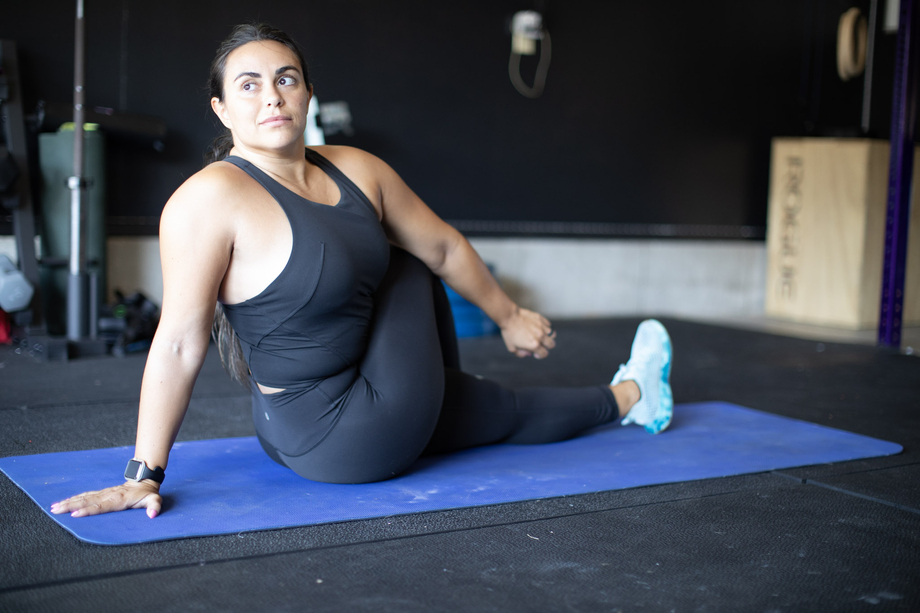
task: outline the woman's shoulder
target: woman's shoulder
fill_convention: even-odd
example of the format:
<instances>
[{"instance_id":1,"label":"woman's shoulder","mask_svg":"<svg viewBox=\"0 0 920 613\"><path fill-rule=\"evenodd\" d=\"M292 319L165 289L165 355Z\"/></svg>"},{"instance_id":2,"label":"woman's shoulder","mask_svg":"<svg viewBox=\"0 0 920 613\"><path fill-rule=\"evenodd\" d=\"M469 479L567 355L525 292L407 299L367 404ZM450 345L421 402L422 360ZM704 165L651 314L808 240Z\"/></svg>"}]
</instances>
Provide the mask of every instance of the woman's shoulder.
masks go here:
<instances>
[{"instance_id":1,"label":"woman's shoulder","mask_svg":"<svg viewBox=\"0 0 920 613\"><path fill-rule=\"evenodd\" d=\"M306 147L319 154L333 162L340 161L347 162L361 161L376 157L371 154L361 149L355 147L342 145L318 145Z\"/></svg>"},{"instance_id":2,"label":"woman's shoulder","mask_svg":"<svg viewBox=\"0 0 920 613\"><path fill-rule=\"evenodd\" d=\"M238 193L247 183L245 172L228 162L219 161L210 164L197 172L182 183L169 200L167 207L177 201L188 206L200 207L219 206L225 204L228 198Z\"/></svg>"},{"instance_id":3,"label":"woman's shoulder","mask_svg":"<svg viewBox=\"0 0 920 613\"><path fill-rule=\"evenodd\" d=\"M247 176L243 171L228 162L219 161L210 164L193 175L183 182L170 198L164 207L161 219L161 227L163 221L174 221L178 223L188 223L195 220L212 219L216 224L221 220L227 220L235 204L248 187Z\"/></svg>"},{"instance_id":4,"label":"woman's shoulder","mask_svg":"<svg viewBox=\"0 0 920 613\"><path fill-rule=\"evenodd\" d=\"M352 147L342 146L323 145L322 146L309 147L327 159L361 189L378 211L381 205L381 194L383 186L390 182L395 175L393 169L385 162L378 157L366 151Z\"/></svg>"},{"instance_id":5,"label":"woman's shoulder","mask_svg":"<svg viewBox=\"0 0 920 613\"><path fill-rule=\"evenodd\" d=\"M187 179L179 188L176 193L183 195L187 192L193 194L200 194L220 196L237 191L240 185L246 184L246 173L236 166L227 161L217 161L206 166Z\"/></svg>"},{"instance_id":6,"label":"woman's shoulder","mask_svg":"<svg viewBox=\"0 0 920 613\"><path fill-rule=\"evenodd\" d=\"M322 145L308 147L324 157L350 178L375 178L386 164L378 157L366 151L354 147L339 145Z\"/></svg>"}]
</instances>

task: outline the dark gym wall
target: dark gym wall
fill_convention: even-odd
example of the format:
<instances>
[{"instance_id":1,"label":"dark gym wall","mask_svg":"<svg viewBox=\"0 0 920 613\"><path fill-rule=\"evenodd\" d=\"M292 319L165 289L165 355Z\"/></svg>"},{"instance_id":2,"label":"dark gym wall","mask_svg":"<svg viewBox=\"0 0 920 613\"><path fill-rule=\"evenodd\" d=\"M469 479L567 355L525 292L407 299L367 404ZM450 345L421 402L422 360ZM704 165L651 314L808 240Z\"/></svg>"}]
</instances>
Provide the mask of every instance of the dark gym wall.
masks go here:
<instances>
[{"instance_id":1,"label":"dark gym wall","mask_svg":"<svg viewBox=\"0 0 920 613\"><path fill-rule=\"evenodd\" d=\"M852 4L868 12L868 1L806 0L615 2L572 0L543 3L554 48L544 97L533 101L518 94L509 81L507 20L513 12L535 7L530 0L473 0L459 4L418 0L276 0L261 5L250 0L160 0L156 2L87 0L87 104L162 117L170 130L161 154L147 144L109 142L109 234L155 234L159 212L173 190L200 167L203 149L216 132L204 86L214 48L236 22L261 19L288 31L305 46L318 99L350 103L356 135L331 137L328 142L363 147L388 161L438 214L466 229L532 233L585 231L617 235L619 224L675 225L678 230L700 224L722 226L728 236L761 236L765 224L770 140L772 136L854 132L860 121L862 78L843 85L836 76L834 52L838 16ZM5 3L0 21L0 37L17 41L28 114L38 99L59 103L71 101L74 0ZM886 134L890 82L880 70L876 77L878 99L873 127ZM880 35L878 53L882 57L894 39ZM524 60L525 79L531 81L535 62ZM582 225L551 225L544 222L588 222Z\"/></svg>"}]
</instances>

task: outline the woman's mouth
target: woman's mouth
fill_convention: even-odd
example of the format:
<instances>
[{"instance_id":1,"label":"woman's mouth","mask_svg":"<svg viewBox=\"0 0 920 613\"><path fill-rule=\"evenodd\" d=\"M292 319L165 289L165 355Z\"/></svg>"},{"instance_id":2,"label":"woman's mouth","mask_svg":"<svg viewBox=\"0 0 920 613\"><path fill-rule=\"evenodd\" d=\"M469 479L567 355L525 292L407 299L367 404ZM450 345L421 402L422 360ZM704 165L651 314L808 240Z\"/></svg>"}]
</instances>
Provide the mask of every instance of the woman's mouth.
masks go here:
<instances>
[{"instance_id":1,"label":"woman's mouth","mask_svg":"<svg viewBox=\"0 0 920 613\"><path fill-rule=\"evenodd\" d=\"M261 125L272 127L271 126L279 125L291 121L289 117L279 115L277 116L272 116L262 121Z\"/></svg>"}]
</instances>

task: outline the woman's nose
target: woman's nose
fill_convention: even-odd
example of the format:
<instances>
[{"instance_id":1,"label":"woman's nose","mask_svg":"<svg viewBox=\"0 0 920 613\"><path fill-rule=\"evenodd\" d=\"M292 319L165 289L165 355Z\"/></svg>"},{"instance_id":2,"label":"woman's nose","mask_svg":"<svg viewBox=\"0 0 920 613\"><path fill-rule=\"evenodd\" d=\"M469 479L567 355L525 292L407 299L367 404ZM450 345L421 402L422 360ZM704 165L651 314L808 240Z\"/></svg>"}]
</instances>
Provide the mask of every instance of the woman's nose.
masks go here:
<instances>
[{"instance_id":1,"label":"woman's nose","mask_svg":"<svg viewBox=\"0 0 920 613\"><path fill-rule=\"evenodd\" d=\"M266 99L268 107L275 106L280 106L284 103L282 97L276 88L273 87L266 90Z\"/></svg>"}]
</instances>

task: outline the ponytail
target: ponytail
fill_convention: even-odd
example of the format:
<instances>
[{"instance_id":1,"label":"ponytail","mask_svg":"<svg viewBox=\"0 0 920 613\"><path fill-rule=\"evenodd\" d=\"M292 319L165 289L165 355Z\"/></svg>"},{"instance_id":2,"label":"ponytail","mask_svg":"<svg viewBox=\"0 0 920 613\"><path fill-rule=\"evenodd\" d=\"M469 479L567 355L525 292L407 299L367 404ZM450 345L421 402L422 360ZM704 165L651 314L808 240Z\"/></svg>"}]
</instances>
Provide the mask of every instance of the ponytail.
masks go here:
<instances>
[{"instance_id":1,"label":"ponytail","mask_svg":"<svg viewBox=\"0 0 920 613\"><path fill-rule=\"evenodd\" d=\"M229 130L225 129L222 133L212 140L207 149L204 155L204 165L206 166L214 162L222 160L229 156L230 151L233 146L233 141L232 136Z\"/></svg>"},{"instance_id":2,"label":"ponytail","mask_svg":"<svg viewBox=\"0 0 920 613\"><path fill-rule=\"evenodd\" d=\"M244 357L239 339L227 318L221 303L217 301L215 309L211 335L218 348L222 365L231 378L246 388L251 388L251 382L249 369Z\"/></svg>"}]
</instances>

